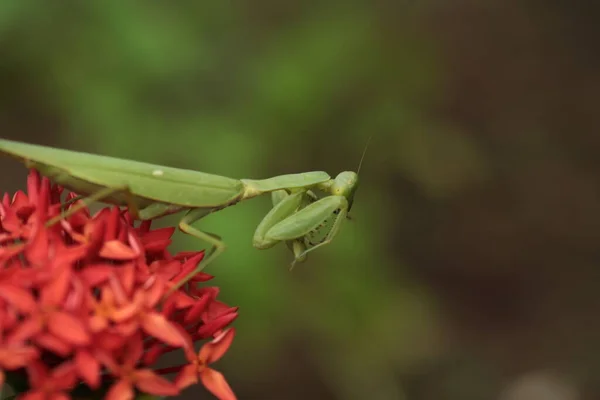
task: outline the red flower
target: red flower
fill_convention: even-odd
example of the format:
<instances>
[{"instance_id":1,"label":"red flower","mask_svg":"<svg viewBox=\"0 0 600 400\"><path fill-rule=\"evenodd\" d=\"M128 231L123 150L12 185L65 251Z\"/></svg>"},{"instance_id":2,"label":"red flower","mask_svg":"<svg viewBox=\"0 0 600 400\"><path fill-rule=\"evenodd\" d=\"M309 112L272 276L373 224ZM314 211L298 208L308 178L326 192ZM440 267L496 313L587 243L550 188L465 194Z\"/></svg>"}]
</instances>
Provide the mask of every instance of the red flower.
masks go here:
<instances>
[{"instance_id":1,"label":"red flower","mask_svg":"<svg viewBox=\"0 0 600 400\"><path fill-rule=\"evenodd\" d=\"M74 385L76 381L75 365L70 362L65 362L50 371L43 363L36 360L27 367L29 378L31 385L34 389L31 390L22 397L23 400L61 400L71 398L65 392L70 390Z\"/></svg>"},{"instance_id":2,"label":"red flower","mask_svg":"<svg viewBox=\"0 0 600 400\"><path fill-rule=\"evenodd\" d=\"M34 347L20 343L12 344L7 343L3 340L2 333L2 328L6 319L4 315L0 315L0 389L4 383L4 375L3 370L13 370L25 367L28 364L39 356L38 350Z\"/></svg>"},{"instance_id":3,"label":"red flower","mask_svg":"<svg viewBox=\"0 0 600 400\"><path fill-rule=\"evenodd\" d=\"M221 373L209 367L209 365L219 360L226 352L232 343L235 333L234 329L230 328L219 335L210 342L203 345L197 355L186 346L186 356L190 363L182 368L175 380L175 384L181 389L197 383L199 379L206 388L221 400L235 400L236 398L232 390Z\"/></svg>"},{"instance_id":4,"label":"red flower","mask_svg":"<svg viewBox=\"0 0 600 400\"><path fill-rule=\"evenodd\" d=\"M129 213L116 208L106 208L93 215L71 193L61 200L62 189L34 171L29 174L27 194L20 191L11 197L5 194L0 203L0 387L4 380L4 371L11 371L27 380L29 388L23 395L22 399L69 399L71 391L80 386L82 381L93 390L110 387L106 395L109 400L133 398L134 388L144 393L169 397L198 379L220 399L235 399L234 395L222 375L207 366L221 357L230 346L234 331L227 328L237 316L237 307L230 307L216 299L220 288L196 286L213 278L202 271L182 286L180 281L201 262L204 252L171 254L168 249L175 228L152 229L150 220L135 226ZM158 371L151 368L162 354L182 348L192 364ZM194 355L193 342L211 337L217 337L204 345L198 356ZM181 371L176 384L159 375L174 371Z\"/></svg>"},{"instance_id":5,"label":"red flower","mask_svg":"<svg viewBox=\"0 0 600 400\"><path fill-rule=\"evenodd\" d=\"M118 380L112 386L108 392L106 400L125 400L132 399L134 394L133 387L137 387L141 392L165 396L178 394L179 390L174 384L158 375L152 370L148 368L138 368L137 366L143 352L143 343L141 335L138 333L132 336L124 348L122 353L115 356L100 351L96 354L98 358Z\"/></svg>"}]
</instances>

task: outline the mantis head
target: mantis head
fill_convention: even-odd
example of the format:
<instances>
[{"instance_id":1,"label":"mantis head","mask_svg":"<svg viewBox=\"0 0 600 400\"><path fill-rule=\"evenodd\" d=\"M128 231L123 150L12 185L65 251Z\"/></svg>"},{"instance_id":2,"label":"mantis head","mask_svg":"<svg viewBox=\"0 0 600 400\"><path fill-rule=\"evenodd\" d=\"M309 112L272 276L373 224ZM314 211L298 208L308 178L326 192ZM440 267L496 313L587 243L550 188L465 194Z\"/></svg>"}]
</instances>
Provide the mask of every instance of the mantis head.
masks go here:
<instances>
[{"instance_id":1,"label":"mantis head","mask_svg":"<svg viewBox=\"0 0 600 400\"><path fill-rule=\"evenodd\" d=\"M329 181L321 187L321 189L332 194L333 195L345 197L348 203L346 218L351 219L349 212L352 207L355 193L358 187L359 181L359 173L369 144L372 138L371 134L363 151L358 167L357 172L351 171L344 171L338 174L335 179Z\"/></svg>"},{"instance_id":2,"label":"mantis head","mask_svg":"<svg viewBox=\"0 0 600 400\"><path fill-rule=\"evenodd\" d=\"M348 201L348 212L351 208L353 203L354 195L358 186L358 173L351 171L345 171L338 174L335 179L330 189L331 194L335 195L344 196Z\"/></svg>"}]
</instances>

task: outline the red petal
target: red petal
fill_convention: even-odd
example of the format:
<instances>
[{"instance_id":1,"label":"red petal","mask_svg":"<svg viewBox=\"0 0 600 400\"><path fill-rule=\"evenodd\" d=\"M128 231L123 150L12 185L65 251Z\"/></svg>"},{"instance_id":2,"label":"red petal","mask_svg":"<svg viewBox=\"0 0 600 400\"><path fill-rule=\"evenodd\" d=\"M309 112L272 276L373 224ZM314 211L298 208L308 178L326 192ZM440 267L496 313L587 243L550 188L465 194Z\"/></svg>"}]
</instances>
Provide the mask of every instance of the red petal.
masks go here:
<instances>
[{"instance_id":1,"label":"red petal","mask_svg":"<svg viewBox=\"0 0 600 400\"><path fill-rule=\"evenodd\" d=\"M42 330L43 326L41 319L36 316L34 316L18 324L15 329L12 333L6 340L10 343L20 343L28 339L37 334Z\"/></svg>"},{"instance_id":2,"label":"red petal","mask_svg":"<svg viewBox=\"0 0 600 400\"><path fill-rule=\"evenodd\" d=\"M135 284L135 266L131 263L121 266L118 270L118 277L120 281L122 287L124 291L127 295L131 295L133 288Z\"/></svg>"},{"instance_id":3,"label":"red petal","mask_svg":"<svg viewBox=\"0 0 600 400\"><path fill-rule=\"evenodd\" d=\"M192 257L187 260L182 266L181 272L174 278L171 280L175 283L179 283L183 279L196 268L196 266L200 263L204 256L204 251L196 254Z\"/></svg>"},{"instance_id":4,"label":"red petal","mask_svg":"<svg viewBox=\"0 0 600 400\"><path fill-rule=\"evenodd\" d=\"M26 247L24 252L26 257L31 264L38 265L42 265L48 261L49 255L49 251L48 232L44 226L40 223L35 230L35 232Z\"/></svg>"},{"instance_id":5,"label":"red petal","mask_svg":"<svg viewBox=\"0 0 600 400\"><path fill-rule=\"evenodd\" d=\"M168 239L166 240L160 240L162 241L157 240L152 242L145 245L144 246L145 251L149 253L155 253L163 251L172 243L172 239Z\"/></svg>"},{"instance_id":6,"label":"red petal","mask_svg":"<svg viewBox=\"0 0 600 400\"><path fill-rule=\"evenodd\" d=\"M0 321L1 331L6 332L12 330L21 318L17 310L12 307L7 307L4 301L0 300Z\"/></svg>"},{"instance_id":7,"label":"red petal","mask_svg":"<svg viewBox=\"0 0 600 400\"><path fill-rule=\"evenodd\" d=\"M54 204L60 204L61 202L61 196L64 190L65 189L61 186L57 184L55 184L54 186L53 184L51 191L52 197L51 202Z\"/></svg>"},{"instance_id":8,"label":"red petal","mask_svg":"<svg viewBox=\"0 0 600 400\"><path fill-rule=\"evenodd\" d=\"M141 357L144 349L143 343L141 335L137 333L130 338L126 346L122 355L123 364L129 367L133 368Z\"/></svg>"},{"instance_id":9,"label":"red petal","mask_svg":"<svg viewBox=\"0 0 600 400\"><path fill-rule=\"evenodd\" d=\"M166 281L170 280L181 271L181 267L180 263L176 260L166 261L162 259L151 262L149 270L153 272Z\"/></svg>"},{"instance_id":10,"label":"red petal","mask_svg":"<svg viewBox=\"0 0 600 400\"><path fill-rule=\"evenodd\" d=\"M122 240L123 242L127 241L132 249L137 253L135 254L141 254L145 251L139 239L135 234L136 233L132 230L123 230L123 233L127 232L127 234L125 235L121 235L123 236Z\"/></svg>"},{"instance_id":11,"label":"red petal","mask_svg":"<svg viewBox=\"0 0 600 400\"><path fill-rule=\"evenodd\" d=\"M220 301L215 301L210 304L209 309L206 316L207 320L210 320L222 315L229 313L237 312L237 307L231 307L224 303Z\"/></svg>"},{"instance_id":12,"label":"red petal","mask_svg":"<svg viewBox=\"0 0 600 400\"><path fill-rule=\"evenodd\" d=\"M126 225L131 226L129 227L134 227L135 223L135 220L128 209L124 209L122 213L122 216L125 221Z\"/></svg>"},{"instance_id":13,"label":"red petal","mask_svg":"<svg viewBox=\"0 0 600 400\"><path fill-rule=\"evenodd\" d=\"M192 307L195 304L196 300L188 295L184 292L180 290L172 293L169 297L169 299L173 299L176 309L180 310Z\"/></svg>"},{"instance_id":14,"label":"red petal","mask_svg":"<svg viewBox=\"0 0 600 400\"><path fill-rule=\"evenodd\" d=\"M123 346L126 339L116 331L111 331L109 332L105 331L101 333L94 336L94 346L98 348L104 349L108 351L113 351Z\"/></svg>"},{"instance_id":15,"label":"red petal","mask_svg":"<svg viewBox=\"0 0 600 400\"><path fill-rule=\"evenodd\" d=\"M112 240L104 243L99 253L100 257L115 260L131 260L136 258L139 254L122 242L117 240Z\"/></svg>"},{"instance_id":16,"label":"red petal","mask_svg":"<svg viewBox=\"0 0 600 400\"><path fill-rule=\"evenodd\" d=\"M34 204L37 203L39 189L41 181L40 175L38 171L34 169L30 169L27 180L27 192L30 198L30 202Z\"/></svg>"},{"instance_id":17,"label":"red petal","mask_svg":"<svg viewBox=\"0 0 600 400\"><path fill-rule=\"evenodd\" d=\"M108 321L105 316L97 315L93 315L89 318L88 323L89 329L94 333L100 332L101 331L105 329L108 325Z\"/></svg>"},{"instance_id":18,"label":"red petal","mask_svg":"<svg viewBox=\"0 0 600 400\"><path fill-rule=\"evenodd\" d=\"M35 343L39 346L52 352L63 357L68 356L72 351L72 347L67 343L63 340L49 333L39 333L34 339Z\"/></svg>"},{"instance_id":19,"label":"red petal","mask_svg":"<svg viewBox=\"0 0 600 400\"><path fill-rule=\"evenodd\" d=\"M86 225L86 223L90 220L89 209L84 204L84 207L80 209L80 211L73 214L64 222L69 224L72 228L81 231L81 228ZM68 209L69 210L74 207L81 206L84 202L81 200L76 201L69 206ZM69 195L66 200L69 200L75 197L73 197Z\"/></svg>"},{"instance_id":20,"label":"red petal","mask_svg":"<svg viewBox=\"0 0 600 400\"><path fill-rule=\"evenodd\" d=\"M54 369L51 374L52 386L60 390L68 390L72 388L75 384L77 379L76 368L75 362L68 361L64 362Z\"/></svg>"},{"instance_id":21,"label":"red petal","mask_svg":"<svg viewBox=\"0 0 600 400\"><path fill-rule=\"evenodd\" d=\"M36 204L35 202L37 213L41 221L46 221L48 217L48 209L50 205L50 182L47 177L43 177L42 180L38 197Z\"/></svg>"},{"instance_id":22,"label":"red petal","mask_svg":"<svg viewBox=\"0 0 600 400\"><path fill-rule=\"evenodd\" d=\"M233 391L221 373L210 368L205 368L200 375L201 380L204 386L220 400L236 400L236 397Z\"/></svg>"},{"instance_id":23,"label":"red petal","mask_svg":"<svg viewBox=\"0 0 600 400\"><path fill-rule=\"evenodd\" d=\"M2 228L0 224L0 232L0 245L6 242L9 242L15 239L13 235L5 232L2 232L4 230Z\"/></svg>"},{"instance_id":24,"label":"red petal","mask_svg":"<svg viewBox=\"0 0 600 400\"><path fill-rule=\"evenodd\" d=\"M126 224L122 223L120 225L119 233L116 239L116 240L120 241L124 243L128 243L128 229L127 229L123 226ZM129 243L131 247L135 250L136 248Z\"/></svg>"},{"instance_id":25,"label":"red petal","mask_svg":"<svg viewBox=\"0 0 600 400\"><path fill-rule=\"evenodd\" d=\"M171 238L175 230L175 227L168 227L155 230L150 232L140 234L140 240L145 249L146 252L153 253L159 253L165 250L172 241Z\"/></svg>"},{"instance_id":26,"label":"red petal","mask_svg":"<svg viewBox=\"0 0 600 400\"><path fill-rule=\"evenodd\" d=\"M105 400L132 400L134 397L134 393L131 384L127 381L123 379L112 385L106 395Z\"/></svg>"},{"instance_id":27,"label":"red petal","mask_svg":"<svg viewBox=\"0 0 600 400\"><path fill-rule=\"evenodd\" d=\"M152 224L152 220L146 220L142 221L137 229L138 232L141 233L145 233L149 232L150 229ZM133 226L133 219L129 224ZM130 213L126 213L129 215L130 215Z\"/></svg>"},{"instance_id":28,"label":"red petal","mask_svg":"<svg viewBox=\"0 0 600 400\"><path fill-rule=\"evenodd\" d=\"M9 303L23 313L30 313L34 312L37 308L37 304L34 298L30 292L8 283L0 283L0 297Z\"/></svg>"},{"instance_id":29,"label":"red petal","mask_svg":"<svg viewBox=\"0 0 600 400\"><path fill-rule=\"evenodd\" d=\"M140 283L144 282L151 277L150 270L148 266L145 262L137 262L135 266L136 268L136 272L135 281L136 283Z\"/></svg>"},{"instance_id":30,"label":"red petal","mask_svg":"<svg viewBox=\"0 0 600 400\"><path fill-rule=\"evenodd\" d=\"M25 207L29 207L30 205L29 199L27 195L21 190L18 190L14 195L12 199L12 201L9 205L15 210L18 210Z\"/></svg>"},{"instance_id":31,"label":"red petal","mask_svg":"<svg viewBox=\"0 0 600 400\"><path fill-rule=\"evenodd\" d=\"M58 337L68 342L77 345L86 345L90 343L90 337L84 326L83 322L72 315L61 311L56 311L51 314L48 320L48 327L49 331Z\"/></svg>"},{"instance_id":32,"label":"red petal","mask_svg":"<svg viewBox=\"0 0 600 400\"><path fill-rule=\"evenodd\" d=\"M202 271L192 277L190 280L190 282L205 282L213 279L215 277L211 275Z\"/></svg>"},{"instance_id":33,"label":"red petal","mask_svg":"<svg viewBox=\"0 0 600 400\"><path fill-rule=\"evenodd\" d=\"M194 364L188 364L181 369L176 377L174 381L175 384L180 390L192 385L196 384L198 381L198 377L197 366Z\"/></svg>"},{"instance_id":34,"label":"red petal","mask_svg":"<svg viewBox=\"0 0 600 400\"><path fill-rule=\"evenodd\" d=\"M140 303L132 302L112 312L110 316L111 319L116 322L121 322L131 318L140 311Z\"/></svg>"},{"instance_id":35,"label":"red petal","mask_svg":"<svg viewBox=\"0 0 600 400\"><path fill-rule=\"evenodd\" d=\"M198 329L197 334L202 338L206 338L211 336L227 326L237 318L238 314L235 312L223 315L211 320L203 325Z\"/></svg>"},{"instance_id":36,"label":"red petal","mask_svg":"<svg viewBox=\"0 0 600 400\"><path fill-rule=\"evenodd\" d=\"M174 227L166 227L143 233L141 229L138 229L138 232L140 232L140 239L145 248L147 245L157 241L162 241L169 240L174 233L176 228Z\"/></svg>"},{"instance_id":37,"label":"red petal","mask_svg":"<svg viewBox=\"0 0 600 400\"><path fill-rule=\"evenodd\" d=\"M194 347L194 340L191 336L182 325L175 325L179 331L184 341L183 348L185 357L188 361L193 362L197 361L196 351Z\"/></svg>"},{"instance_id":38,"label":"red petal","mask_svg":"<svg viewBox=\"0 0 600 400\"><path fill-rule=\"evenodd\" d=\"M198 300L195 303L185 316L184 321L185 324L189 324L199 322L203 314L206 310L209 303L213 301L215 294L209 292L204 295Z\"/></svg>"},{"instance_id":39,"label":"red petal","mask_svg":"<svg viewBox=\"0 0 600 400\"><path fill-rule=\"evenodd\" d=\"M129 303L129 297L125 292L117 276L116 271L114 271L109 278L109 283L110 287L106 289L111 295L114 299L113 303L120 305L124 305Z\"/></svg>"},{"instance_id":40,"label":"red petal","mask_svg":"<svg viewBox=\"0 0 600 400\"><path fill-rule=\"evenodd\" d=\"M36 360L26 366L30 386L34 388L41 386L46 378L48 373L47 368L43 362Z\"/></svg>"},{"instance_id":41,"label":"red petal","mask_svg":"<svg viewBox=\"0 0 600 400\"><path fill-rule=\"evenodd\" d=\"M166 343L176 347L180 347L184 345L184 339L181 335L176 327L161 314L153 312L145 313L141 321L142 328L147 333L161 340Z\"/></svg>"},{"instance_id":42,"label":"red petal","mask_svg":"<svg viewBox=\"0 0 600 400\"><path fill-rule=\"evenodd\" d=\"M102 246L104 242L104 235L106 224L103 216L108 215L108 209L104 208L91 220L85 225L84 230L84 235L86 239L88 246L89 254L95 254L99 251Z\"/></svg>"},{"instance_id":43,"label":"red petal","mask_svg":"<svg viewBox=\"0 0 600 400\"><path fill-rule=\"evenodd\" d=\"M191 295L194 295L198 297L202 297L205 293L209 292L213 292L215 293L214 297L217 297L220 292L220 287L207 287L192 285L188 291ZM220 307L219 304L220 302L215 301L210 304L208 312L212 312L216 307ZM229 306L225 306L226 309Z\"/></svg>"},{"instance_id":44,"label":"red petal","mask_svg":"<svg viewBox=\"0 0 600 400\"><path fill-rule=\"evenodd\" d=\"M89 249L89 245L81 245L67 246L62 243L62 239L56 234L57 235L50 239L56 244L56 255L52 258L52 263L54 266L73 265L77 261L83 258L87 253Z\"/></svg>"},{"instance_id":45,"label":"red petal","mask_svg":"<svg viewBox=\"0 0 600 400\"><path fill-rule=\"evenodd\" d=\"M4 262L10 259L18 254L22 252L25 247L25 243L20 243L22 244L12 245L8 247L4 247L0 248L0 261Z\"/></svg>"},{"instance_id":46,"label":"red petal","mask_svg":"<svg viewBox=\"0 0 600 400\"><path fill-rule=\"evenodd\" d=\"M19 397L19 400L46 400L47 398L45 393L40 391L33 390L33 391L26 392L22 397Z\"/></svg>"},{"instance_id":47,"label":"red petal","mask_svg":"<svg viewBox=\"0 0 600 400\"><path fill-rule=\"evenodd\" d=\"M117 239L120 225L120 211L118 207L114 207L109 210L108 214L105 218L106 223L106 227L104 237L104 241L111 241Z\"/></svg>"},{"instance_id":48,"label":"red petal","mask_svg":"<svg viewBox=\"0 0 600 400\"><path fill-rule=\"evenodd\" d=\"M54 306L60 305L63 301L69 288L72 275L72 271L69 265L65 265L57 271L55 271L54 279L41 290L40 301L42 304Z\"/></svg>"},{"instance_id":49,"label":"red petal","mask_svg":"<svg viewBox=\"0 0 600 400\"><path fill-rule=\"evenodd\" d=\"M172 383L166 379L158 375L149 369L144 369L136 371L135 376L136 381L135 383L137 388L144 393L165 396L173 396L179 394L178 388Z\"/></svg>"},{"instance_id":50,"label":"red petal","mask_svg":"<svg viewBox=\"0 0 600 400\"><path fill-rule=\"evenodd\" d=\"M42 282L47 281L49 276L51 276L50 272L43 269L35 268L29 268L21 263L20 261L16 261L9 266L14 267L11 272L12 272L12 278L10 281L21 286L22 289L27 289L29 293L32 287L37 287Z\"/></svg>"},{"instance_id":51,"label":"red petal","mask_svg":"<svg viewBox=\"0 0 600 400\"><path fill-rule=\"evenodd\" d=\"M115 326L115 331L122 335L123 336L128 337L132 335L137 332L139 328L139 324L137 320L133 319L126 322L122 322Z\"/></svg>"},{"instance_id":52,"label":"red petal","mask_svg":"<svg viewBox=\"0 0 600 400\"><path fill-rule=\"evenodd\" d=\"M143 359L143 364L146 365L153 365L163 353L166 346L161 343L157 343L153 345L150 348L144 352ZM1 360L0 363L1 365Z\"/></svg>"},{"instance_id":53,"label":"red petal","mask_svg":"<svg viewBox=\"0 0 600 400\"><path fill-rule=\"evenodd\" d=\"M5 208L2 217L2 225L3 229L9 232L17 234L21 231L22 226L22 222L13 208Z\"/></svg>"},{"instance_id":54,"label":"red petal","mask_svg":"<svg viewBox=\"0 0 600 400\"><path fill-rule=\"evenodd\" d=\"M114 266L109 264L96 264L98 265L87 266L83 270L79 272L79 275L84 282L91 286L97 286L105 282L113 271Z\"/></svg>"},{"instance_id":55,"label":"red petal","mask_svg":"<svg viewBox=\"0 0 600 400\"><path fill-rule=\"evenodd\" d=\"M226 353L230 346L234 338L235 334L235 329L230 328L214 339L210 342L203 345L199 353L198 358L206 364L210 364L217 361Z\"/></svg>"},{"instance_id":56,"label":"red petal","mask_svg":"<svg viewBox=\"0 0 600 400\"><path fill-rule=\"evenodd\" d=\"M86 295L89 294L89 288L84 286L84 284L78 279L75 276L72 280L72 289L68 292L63 304L63 309L66 311L77 312L83 309L89 310L88 305L85 301L86 299Z\"/></svg>"},{"instance_id":57,"label":"red petal","mask_svg":"<svg viewBox=\"0 0 600 400\"><path fill-rule=\"evenodd\" d=\"M189 251L185 252L180 252L176 254L173 258L174 258L183 262L184 262L188 259L197 255L198 254L204 252L202 251Z\"/></svg>"},{"instance_id":58,"label":"red petal","mask_svg":"<svg viewBox=\"0 0 600 400\"><path fill-rule=\"evenodd\" d=\"M4 193L0 206L0 216L1 214L2 207L4 207L6 208L10 206L10 196L7 194L9 193Z\"/></svg>"},{"instance_id":59,"label":"red petal","mask_svg":"<svg viewBox=\"0 0 600 400\"><path fill-rule=\"evenodd\" d=\"M87 350L82 350L77 352L74 359L77 366L78 374L85 382L89 386L93 389L98 389L100 382L100 366L98 362Z\"/></svg>"},{"instance_id":60,"label":"red petal","mask_svg":"<svg viewBox=\"0 0 600 400\"><path fill-rule=\"evenodd\" d=\"M60 223L62 230L66 237L64 238L66 239L70 238L73 243L86 244L87 244L87 239L84 235L77 232L75 230L69 222L61 219Z\"/></svg>"},{"instance_id":61,"label":"red petal","mask_svg":"<svg viewBox=\"0 0 600 400\"><path fill-rule=\"evenodd\" d=\"M36 348L28 346L6 346L0 347L0 366L5 369L12 370L20 368L25 366L35 358L37 358L39 354ZM1 383L0 387L2 387Z\"/></svg>"},{"instance_id":62,"label":"red petal","mask_svg":"<svg viewBox=\"0 0 600 400\"><path fill-rule=\"evenodd\" d=\"M171 295L171 296L167 297L163 303L161 312L167 319L171 319L171 318L173 314L176 310L176 302L175 298Z\"/></svg>"},{"instance_id":63,"label":"red petal","mask_svg":"<svg viewBox=\"0 0 600 400\"><path fill-rule=\"evenodd\" d=\"M95 358L103 365L107 368L110 373L116 376L119 374L120 368L114 356L115 353L109 351L105 351L102 349L95 349L94 354Z\"/></svg>"},{"instance_id":64,"label":"red petal","mask_svg":"<svg viewBox=\"0 0 600 400\"><path fill-rule=\"evenodd\" d=\"M148 308L154 308L161 299L165 291L165 287L162 281L156 279L154 283L146 292L144 298L144 306Z\"/></svg>"}]
</instances>

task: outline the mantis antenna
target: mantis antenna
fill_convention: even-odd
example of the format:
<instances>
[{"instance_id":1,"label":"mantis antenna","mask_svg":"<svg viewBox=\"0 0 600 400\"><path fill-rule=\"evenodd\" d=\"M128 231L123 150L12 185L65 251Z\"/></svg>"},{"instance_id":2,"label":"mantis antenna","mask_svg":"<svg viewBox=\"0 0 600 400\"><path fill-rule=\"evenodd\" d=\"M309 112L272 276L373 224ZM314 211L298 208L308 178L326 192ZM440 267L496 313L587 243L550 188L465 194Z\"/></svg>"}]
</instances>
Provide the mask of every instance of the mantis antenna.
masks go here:
<instances>
[{"instance_id":1,"label":"mantis antenna","mask_svg":"<svg viewBox=\"0 0 600 400\"><path fill-rule=\"evenodd\" d=\"M357 176L359 176L360 171L368 148L370 143L373 136L373 134L371 134L368 139L366 144L363 150L359 163L357 170ZM346 219L351 220L353 220L353 217L348 213L346 217Z\"/></svg>"},{"instance_id":2,"label":"mantis antenna","mask_svg":"<svg viewBox=\"0 0 600 400\"><path fill-rule=\"evenodd\" d=\"M368 139L362 154L357 170L357 175L359 175L366 152L373 136L373 134L371 134Z\"/></svg>"}]
</instances>

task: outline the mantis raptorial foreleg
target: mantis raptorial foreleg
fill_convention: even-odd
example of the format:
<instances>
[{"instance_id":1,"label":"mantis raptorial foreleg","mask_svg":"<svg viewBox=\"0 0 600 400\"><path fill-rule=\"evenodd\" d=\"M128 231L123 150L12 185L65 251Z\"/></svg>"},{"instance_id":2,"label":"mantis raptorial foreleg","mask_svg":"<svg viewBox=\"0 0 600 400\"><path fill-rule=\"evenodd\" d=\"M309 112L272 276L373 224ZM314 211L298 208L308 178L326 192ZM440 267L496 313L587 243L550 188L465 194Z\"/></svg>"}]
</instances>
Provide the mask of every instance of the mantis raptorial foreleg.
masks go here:
<instances>
[{"instance_id":1,"label":"mantis raptorial foreleg","mask_svg":"<svg viewBox=\"0 0 600 400\"><path fill-rule=\"evenodd\" d=\"M307 246L304 237L291 240L286 240L285 243L289 250L293 253L295 262L304 262L306 259L305 253ZM307 190L301 201L297 211L318 200L318 198L311 190ZM274 207L280 202L290 195L286 190L278 190L273 192L272 193L272 201ZM264 239L264 235L267 232L263 232L263 241ZM275 224L274 222L271 226Z\"/></svg>"},{"instance_id":2,"label":"mantis raptorial foreleg","mask_svg":"<svg viewBox=\"0 0 600 400\"><path fill-rule=\"evenodd\" d=\"M348 208L348 202L344 196L328 196L307 205L303 208L299 208L304 196L306 196L306 192L299 192L288 196L279 201L267 216L261 221L254 238L254 246L258 248L270 247L281 241L291 242L295 257L292 267L299 261L303 261L308 253L319 247L328 244L337 233L341 223L347 214Z\"/></svg>"},{"instance_id":3,"label":"mantis raptorial foreleg","mask_svg":"<svg viewBox=\"0 0 600 400\"><path fill-rule=\"evenodd\" d=\"M348 209L347 204L346 207L337 209L338 212L334 211L335 216L332 227L328 231L323 239L318 243L313 242L309 238L309 244L311 247L305 248L303 252L296 256L295 260L292 262L291 267L292 269L296 262L305 260L308 254L318 248L328 244L331 242L339 230L344 219L347 217ZM341 197L343 198L345 202L345 198Z\"/></svg>"},{"instance_id":4,"label":"mantis raptorial foreleg","mask_svg":"<svg viewBox=\"0 0 600 400\"><path fill-rule=\"evenodd\" d=\"M287 218L298 210L303 201L303 197L306 196L306 192L299 192L289 195L283 195L280 190L277 195L273 195L273 199L274 206L270 211L263 219L258 226L253 237L253 247L260 249L267 249L277 244L281 240L269 238L267 235L269 230L278 223Z\"/></svg>"},{"instance_id":5,"label":"mantis raptorial foreleg","mask_svg":"<svg viewBox=\"0 0 600 400\"><path fill-rule=\"evenodd\" d=\"M253 239L253 247L260 249L267 249L279 243L279 240L274 240L267 237L268 231L276 224L287 218L299 209L309 203L312 199L306 190L300 191L289 195L286 190L277 190L272 193L272 201L274 206L268 214L263 219L256 230ZM294 255L295 259L303 253L306 248L303 238L284 241ZM304 257L298 261L305 261Z\"/></svg>"}]
</instances>

